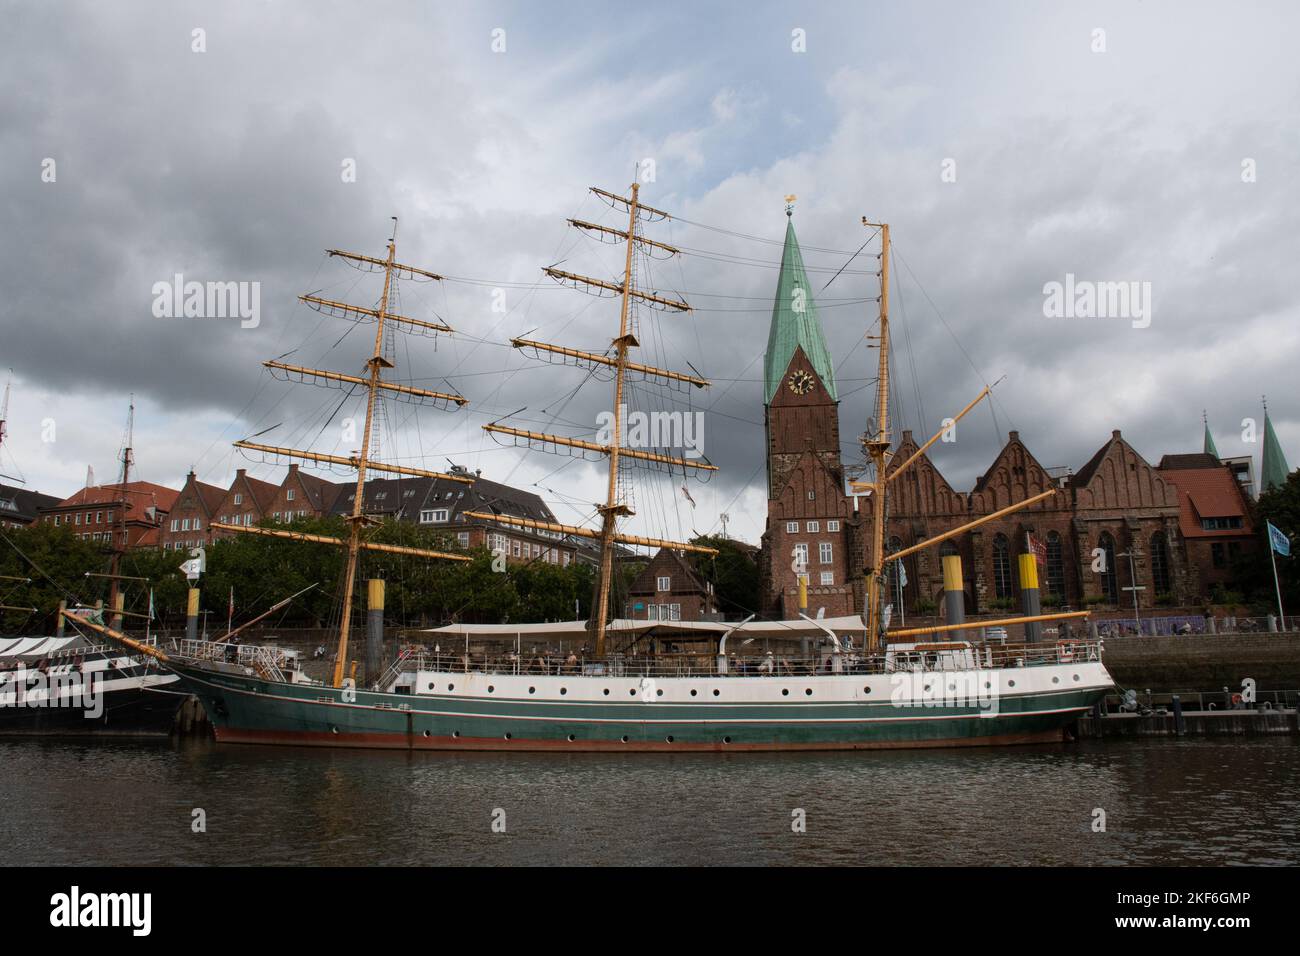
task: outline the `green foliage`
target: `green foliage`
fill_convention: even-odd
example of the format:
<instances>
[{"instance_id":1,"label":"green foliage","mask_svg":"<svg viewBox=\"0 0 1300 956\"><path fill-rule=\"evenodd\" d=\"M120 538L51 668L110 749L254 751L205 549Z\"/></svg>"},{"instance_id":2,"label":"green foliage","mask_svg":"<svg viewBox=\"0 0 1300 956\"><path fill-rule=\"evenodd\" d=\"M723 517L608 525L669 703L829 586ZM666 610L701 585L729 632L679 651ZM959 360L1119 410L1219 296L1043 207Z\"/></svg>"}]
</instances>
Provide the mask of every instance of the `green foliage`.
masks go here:
<instances>
[{"instance_id":1,"label":"green foliage","mask_svg":"<svg viewBox=\"0 0 1300 956\"><path fill-rule=\"evenodd\" d=\"M916 613L923 615L929 615L934 614L937 609L936 601L927 599L922 599L916 602Z\"/></svg>"},{"instance_id":2,"label":"green foliage","mask_svg":"<svg viewBox=\"0 0 1300 956\"><path fill-rule=\"evenodd\" d=\"M1245 594L1249 600L1268 605L1276 612L1276 600L1266 521L1270 521L1293 540L1290 557L1276 556L1277 575L1284 605L1290 614L1290 608L1300 606L1300 468L1290 474L1285 484L1262 494L1255 504L1258 543L1254 551L1233 562L1231 569L1231 586Z\"/></svg>"},{"instance_id":3,"label":"green foliage","mask_svg":"<svg viewBox=\"0 0 1300 956\"><path fill-rule=\"evenodd\" d=\"M32 582L0 580L0 604L37 608L34 614L18 611L0 612L0 634L47 634L55 632L58 602L67 598L70 606L77 600L90 604L108 598L108 580L100 578L85 578L86 572L105 573L109 568L109 556L103 545L78 538L69 528L39 522L19 529L0 529L9 541L0 540L0 574L10 577L30 577Z\"/></svg>"},{"instance_id":4,"label":"green foliage","mask_svg":"<svg viewBox=\"0 0 1300 956\"><path fill-rule=\"evenodd\" d=\"M1007 597L1002 598L993 598L988 603L989 609L1000 610L1008 610L1014 608L1014 599Z\"/></svg>"},{"instance_id":5,"label":"green foliage","mask_svg":"<svg viewBox=\"0 0 1300 956\"><path fill-rule=\"evenodd\" d=\"M718 536L703 536L692 539L692 543L715 548L720 552L716 557L694 553L689 554L690 564L704 580L713 583L719 609L729 616L738 614L747 615L759 610L760 584L758 566L751 553L734 541Z\"/></svg>"}]
</instances>

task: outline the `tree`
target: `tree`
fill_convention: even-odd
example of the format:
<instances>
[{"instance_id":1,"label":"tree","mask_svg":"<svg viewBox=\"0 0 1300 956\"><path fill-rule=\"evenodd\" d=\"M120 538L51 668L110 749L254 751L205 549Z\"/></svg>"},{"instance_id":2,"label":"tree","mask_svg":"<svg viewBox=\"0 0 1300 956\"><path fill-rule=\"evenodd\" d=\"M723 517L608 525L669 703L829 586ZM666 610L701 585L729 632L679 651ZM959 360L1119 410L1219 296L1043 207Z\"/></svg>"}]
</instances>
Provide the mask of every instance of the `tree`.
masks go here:
<instances>
[{"instance_id":1,"label":"tree","mask_svg":"<svg viewBox=\"0 0 1300 956\"><path fill-rule=\"evenodd\" d=\"M741 543L721 536L703 536L693 539L692 543L715 548L720 552L715 557L691 552L690 560L693 567L704 580L712 582L720 610L725 614L746 616L758 611L760 590L759 570L751 551Z\"/></svg>"}]
</instances>

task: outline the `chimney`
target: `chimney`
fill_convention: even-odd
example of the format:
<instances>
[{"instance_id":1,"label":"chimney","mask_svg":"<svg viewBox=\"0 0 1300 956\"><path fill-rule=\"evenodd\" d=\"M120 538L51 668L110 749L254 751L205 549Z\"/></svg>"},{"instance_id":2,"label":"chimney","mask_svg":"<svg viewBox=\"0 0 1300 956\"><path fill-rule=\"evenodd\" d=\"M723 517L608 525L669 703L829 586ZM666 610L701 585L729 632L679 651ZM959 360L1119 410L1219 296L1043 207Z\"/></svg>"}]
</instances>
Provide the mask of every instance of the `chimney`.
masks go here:
<instances>
[{"instance_id":1,"label":"chimney","mask_svg":"<svg viewBox=\"0 0 1300 956\"><path fill-rule=\"evenodd\" d=\"M1112 431L1112 438L1117 440L1122 438L1120 429L1116 429Z\"/></svg>"},{"instance_id":2,"label":"chimney","mask_svg":"<svg viewBox=\"0 0 1300 956\"><path fill-rule=\"evenodd\" d=\"M297 473L299 467L298 463L294 462L289 464L289 475L293 475Z\"/></svg>"},{"instance_id":3,"label":"chimney","mask_svg":"<svg viewBox=\"0 0 1300 956\"><path fill-rule=\"evenodd\" d=\"M1018 430L1011 430L1009 433L1009 441L1019 441L1020 439Z\"/></svg>"},{"instance_id":4,"label":"chimney","mask_svg":"<svg viewBox=\"0 0 1300 956\"><path fill-rule=\"evenodd\" d=\"M236 480L244 479L246 475L246 469L244 468L237 469Z\"/></svg>"}]
</instances>

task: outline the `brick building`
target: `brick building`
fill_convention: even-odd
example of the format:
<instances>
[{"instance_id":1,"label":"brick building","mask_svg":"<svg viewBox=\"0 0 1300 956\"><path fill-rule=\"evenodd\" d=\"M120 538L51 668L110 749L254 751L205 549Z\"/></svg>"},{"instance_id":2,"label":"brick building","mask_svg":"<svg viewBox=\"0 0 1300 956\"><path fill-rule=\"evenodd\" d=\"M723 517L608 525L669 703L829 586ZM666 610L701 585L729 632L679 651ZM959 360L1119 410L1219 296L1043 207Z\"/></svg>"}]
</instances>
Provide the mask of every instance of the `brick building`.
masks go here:
<instances>
[{"instance_id":1,"label":"brick building","mask_svg":"<svg viewBox=\"0 0 1300 956\"><path fill-rule=\"evenodd\" d=\"M888 600L912 612L933 613L942 607L942 555L961 555L967 608L971 613L1021 608L1018 556L1028 551L1031 534L1046 550L1039 583L1045 607L1132 606L1135 586L1140 607L1196 604L1227 577L1233 556L1254 545L1247 498L1232 468L1210 455L1168 456L1155 468L1116 431L1074 475L1042 466L1015 430L970 492L955 490L925 454L889 489L886 550L900 550L1051 489L1055 496L904 558L905 577L892 573ZM765 359L765 408L768 508L760 561L762 611L771 618L792 618L798 613L796 562L803 561L809 575L808 613L834 616L863 612L873 499L847 494L840 454L837 395L832 361L825 344L792 225L789 221ZM920 449L914 435L905 431L891 453L891 471Z\"/></svg>"},{"instance_id":2,"label":"brick building","mask_svg":"<svg viewBox=\"0 0 1300 956\"><path fill-rule=\"evenodd\" d=\"M1238 479L1232 461L1224 462L1209 454L1164 455L1159 466L1160 474L1177 489L1180 501L1179 528L1187 554L1189 565L1196 575L1191 587L1201 596L1208 596L1213 590L1229 585L1233 565L1238 557L1257 550L1258 544L1247 490Z\"/></svg>"},{"instance_id":3,"label":"brick building","mask_svg":"<svg viewBox=\"0 0 1300 956\"><path fill-rule=\"evenodd\" d=\"M198 481L192 470L176 499L175 503L159 533L161 547L165 550L179 550L212 544L212 533L209 526L226 495L226 491L219 487Z\"/></svg>"},{"instance_id":4,"label":"brick building","mask_svg":"<svg viewBox=\"0 0 1300 956\"><path fill-rule=\"evenodd\" d=\"M241 467L215 510L215 520L228 524L256 525L271 514L270 507L279 494L280 486L248 476L246 469ZM212 537L223 537L233 532L217 532Z\"/></svg>"},{"instance_id":5,"label":"brick building","mask_svg":"<svg viewBox=\"0 0 1300 956\"><path fill-rule=\"evenodd\" d=\"M134 481L124 484L89 486L52 506L40 510L40 520L56 526L70 527L80 538L110 545L123 542L126 547L155 547L159 544L161 528L177 498L178 491L151 482ZM123 511L125 511L125 532L123 528ZM120 541L124 533L126 542Z\"/></svg>"},{"instance_id":6,"label":"brick building","mask_svg":"<svg viewBox=\"0 0 1300 956\"><path fill-rule=\"evenodd\" d=\"M760 598L763 613L776 618L795 618L799 612L797 562L809 574L808 607L810 615L823 610L826 617L850 615L858 604L854 587L862 566L856 517L851 500L844 494L845 476L840 457L838 405L833 366L820 324L789 211L786 234L765 359L764 401L767 462L768 516L762 542L760 569L763 586Z\"/></svg>"},{"instance_id":7,"label":"brick building","mask_svg":"<svg viewBox=\"0 0 1300 956\"><path fill-rule=\"evenodd\" d=\"M717 604L712 585L697 574L680 552L674 549L661 548L630 583L624 617L633 620L646 620L693 621L717 619Z\"/></svg>"},{"instance_id":8,"label":"brick building","mask_svg":"<svg viewBox=\"0 0 1300 956\"><path fill-rule=\"evenodd\" d=\"M575 560L575 544L561 535L544 531L532 531L463 516L465 511L488 512L555 522L556 518L544 501L537 495L470 474L463 469L453 468L452 473L474 478L472 485L452 480L417 477L371 480L366 482L364 512L445 532L451 542L462 548L502 549L509 563L537 561L566 567ZM351 513L355 499L355 487L343 487L330 509L340 515Z\"/></svg>"}]
</instances>

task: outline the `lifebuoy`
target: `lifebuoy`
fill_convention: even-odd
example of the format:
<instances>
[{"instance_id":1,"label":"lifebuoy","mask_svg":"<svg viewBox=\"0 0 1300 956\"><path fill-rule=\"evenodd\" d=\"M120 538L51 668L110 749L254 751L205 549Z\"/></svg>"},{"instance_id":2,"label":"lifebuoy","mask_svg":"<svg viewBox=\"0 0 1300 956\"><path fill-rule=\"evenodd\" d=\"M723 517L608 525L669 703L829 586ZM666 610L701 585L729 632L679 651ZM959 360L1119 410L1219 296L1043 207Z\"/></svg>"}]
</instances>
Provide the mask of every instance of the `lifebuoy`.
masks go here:
<instances>
[{"instance_id":1,"label":"lifebuoy","mask_svg":"<svg viewBox=\"0 0 1300 956\"><path fill-rule=\"evenodd\" d=\"M1231 699L1234 706L1242 703L1242 696L1238 693L1233 693Z\"/></svg>"}]
</instances>

